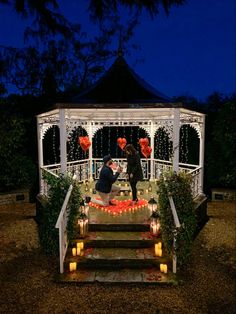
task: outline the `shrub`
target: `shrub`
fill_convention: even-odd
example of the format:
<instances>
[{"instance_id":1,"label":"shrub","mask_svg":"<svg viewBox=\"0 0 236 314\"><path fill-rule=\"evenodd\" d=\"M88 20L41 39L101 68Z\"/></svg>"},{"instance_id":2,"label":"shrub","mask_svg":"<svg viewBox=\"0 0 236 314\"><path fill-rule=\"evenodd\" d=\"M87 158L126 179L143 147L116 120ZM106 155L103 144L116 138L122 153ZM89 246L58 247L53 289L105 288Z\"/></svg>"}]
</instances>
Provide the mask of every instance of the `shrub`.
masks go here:
<instances>
[{"instance_id":1,"label":"shrub","mask_svg":"<svg viewBox=\"0 0 236 314\"><path fill-rule=\"evenodd\" d=\"M162 177L158 183L159 187L159 200L161 223L161 230L163 241L169 255L172 255L173 245L173 236L175 232L177 232L176 245L176 251L178 264L182 266L186 263L190 255L194 233L196 229L196 221L194 205L191 189L191 176L180 172L178 175L172 172L168 172ZM181 226L178 230L176 230L170 205L168 195L172 195L174 202Z\"/></svg>"},{"instance_id":2,"label":"shrub","mask_svg":"<svg viewBox=\"0 0 236 314\"><path fill-rule=\"evenodd\" d=\"M55 226L58 218L65 198L70 185L73 184L73 189L69 201L67 208L69 214L67 226L67 232L68 240L74 237L76 230L76 220L80 213L80 205L82 201L79 184L71 178L69 177L62 176L58 178L54 176L44 172L44 178L47 182L50 187L48 197L43 200L42 205L42 213L41 218L39 222L39 234L41 246L43 250L46 254L59 255L59 234L58 230Z\"/></svg>"}]
</instances>

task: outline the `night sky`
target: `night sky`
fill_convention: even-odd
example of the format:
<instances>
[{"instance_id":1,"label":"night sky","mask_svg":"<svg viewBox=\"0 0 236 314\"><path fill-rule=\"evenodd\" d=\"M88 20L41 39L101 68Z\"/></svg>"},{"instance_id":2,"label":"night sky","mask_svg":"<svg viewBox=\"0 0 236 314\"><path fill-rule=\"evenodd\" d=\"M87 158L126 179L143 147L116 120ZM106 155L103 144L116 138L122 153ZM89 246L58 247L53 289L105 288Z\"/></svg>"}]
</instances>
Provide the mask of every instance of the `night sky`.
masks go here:
<instances>
[{"instance_id":1,"label":"night sky","mask_svg":"<svg viewBox=\"0 0 236 314\"><path fill-rule=\"evenodd\" d=\"M141 23L137 28L132 43L139 45L141 49L136 51L132 50L130 56L124 56L134 71L157 89L170 97L184 95L193 96L200 100L204 100L207 96L216 91L228 95L235 92L236 78L236 7L235 0L189 0L185 5L172 8L169 17L162 12L152 21L147 13L142 14ZM8 7L0 5L0 44L18 47L24 47L23 34L24 29L30 22L19 17ZM90 22L86 10L86 1L70 0L59 0L60 10L70 21L81 23L85 31L92 35L98 27Z\"/></svg>"}]
</instances>

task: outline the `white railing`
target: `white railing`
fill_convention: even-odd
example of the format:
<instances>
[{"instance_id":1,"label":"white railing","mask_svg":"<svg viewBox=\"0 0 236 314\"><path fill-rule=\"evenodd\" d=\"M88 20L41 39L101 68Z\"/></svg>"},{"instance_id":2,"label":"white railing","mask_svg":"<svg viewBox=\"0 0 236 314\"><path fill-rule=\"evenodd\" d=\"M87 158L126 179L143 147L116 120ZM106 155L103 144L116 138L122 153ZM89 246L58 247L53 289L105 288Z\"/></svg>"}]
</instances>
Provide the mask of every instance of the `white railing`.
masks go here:
<instances>
[{"instance_id":1,"label":"white railing","mask_svg":"<svg viewBox=\"0 0 236 314\"><path fill-rule=\"evenodd\" d=\"M85 160L74 161L70 162L67 163L67 174L72 176L75 174L79 182L83 182L87 180L89 180L90 176L90 166L89 168L90 163L89 159L85 159ZM59 176L61 168L60 164L54 164L52 165L46 165L41 168L57 176Z\"/></svg>"},{"instance_id":2,"label":"white railing","mask_svg":"<svg viewBox=\"0 0 236 314\"><path fill-rule=\"evenodd\" d=\"M201 175L202 167L200 167L200 166L195 169L192 170L188 173L190 173L192 177L192 181L191 186L193 198L195 198L202 193L200 184L201 180L200 181Z\"/></svg>"},{"instance_id":3,"label":"white railing","mask_svg":"<svg viewBox=\"0 0 236 314\"><path fill-rule=\"evenodd\" d=\"M67 163L67 173L72 176L75 175L78 182L84 182L90 180L91 176L95 181L99 178L99 171L103 164L102 158L94 158L92 161L92 167L90 167L90 160L88 159L70 162ZM192 182L191 186L192 190L192 194L194 198L201 193L200 179L202 168L197 165L188 164L180 163L179 171L186 173L190 173L192 176ZM158 179L164 173L170 171L173 167L170 161L155 159L153 161L154 179ZM150 159L141 159L141 161L143 172L144 180L149 180L150 176L151 163ZM113 158L114 162L123 167L124 171L119 176L118 180L126 180L126 169L127 163L125 158ZM60 164L55 164L53 165L48 165L41 168L58 177L60 173ZM41 194L47 195L48 189L47 184L43 179L41 185ZM90 168L92 172L92 176L90 174Z\"/></svg>"},{"instance_id":4,"label":"white railing","mask_svg":"<svg viewBox=\"0 0 236 314\"><path fill-rule=\"evenodd\" d=\"M71 194L73 187L73 185L70 185L63 203L55 228L58 228L59 230L59 248L60 268L60 273L63 273L64 271L64 261L68 245L67 230L67 225L69 213L67 209L68 204Z\"/></svg>"},{"instance_id":5,"label":"white railing","mask_svg":"<svg viewBox=\"0 0 236 314\"><path fill-rule=\"evenodd\" d=\"M192 178L191 188L192 190L192 194L194 198L198 196L201 192L200 181L200 177L202 169L203 168L197 165L180 163L179 166L180 164L179 170L182 172L191 174ZM154 178L157 179L164 173L169 171L173 169L171 162L157 159L154 159Z\"/></svg>"},{"instance_id":6,"label":"white railing","mask_svg":"<svg viewBox=\"0 0 236 314\"><path fill-rule=\"evenodd\" d=\"M168 195L170 205L174 221L175 226L175 230L179 228L180 228L181 225L180 224L177 213L173 199L171 195ZM173 236L173 270L172 268L174 274L175 273L177 272L177 264L176 247L176 231Z\"/></svg>"},{"instance_id":7,"label":"white railing","mask_svg":"<svg viewBox=\"0 0 236 314\"><path fill-rule=\"evenodd\" d=\"M113 158L114 163L115 163L123 168L123 172L119 175L118 180L126 180L126 173L127 163L126 158ZM93 161L93 177L96 181L99 177L100 168L101 168L103 164L103 160L99 158L94 158ZM142 167L144 180L148 180L150 176L150 160L145 159L141 159L141 163Z\"/></svg>"},{"instance_id":8,"label":"white railing","mask_svg":"<svg viewBox=\"0 0 236 314\"><path fill-rule=\"evenodd\" d=\"M48 196L49 189L50 187L47 182L47 181L43 179L43 178L42 176L41 181L40 194L47 196ZM59 178L59 175L54 172L53 171L49 169L41 168L42 172L46 172L53 176L57 178Z\"/></svg>"}]
</instances>

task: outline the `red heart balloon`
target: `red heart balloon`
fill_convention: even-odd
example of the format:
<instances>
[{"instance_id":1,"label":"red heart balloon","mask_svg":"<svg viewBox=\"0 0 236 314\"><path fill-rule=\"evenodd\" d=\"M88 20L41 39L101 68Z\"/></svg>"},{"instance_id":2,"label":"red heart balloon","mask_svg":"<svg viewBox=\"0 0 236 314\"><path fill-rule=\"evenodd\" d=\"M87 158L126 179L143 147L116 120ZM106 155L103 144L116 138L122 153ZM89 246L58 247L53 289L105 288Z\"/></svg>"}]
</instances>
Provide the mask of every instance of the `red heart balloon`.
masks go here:
<instances>
[{"instance_id":1,"label":"red heart balloon","mask_svg":"<svg viewBox=\"0 0 236 314\"><path fill-rule=\"evenodd\" d=\"M139 141L139 143L141 147L145 147L149 145L149 141L148 138L140 138Z\"/></svg>"},{"instance_id":2,"label":"red heart balloon","mask_svg":"<svg viewBox=\"0 0 236 314\"><path fill-rule=\"evenodd\" d=\"M79 137L78 141L83 151L87 151L91 145L91 143L88 137L86 136L84 137Z\"/></svg>"},{"instance_id":3,"label":"red heart balloon","mask_svg":"<svg viewBox=\"0 0 236 314\"><path fill-rule=\"evenodd\" d=\"M141 149L141 153L146 157L144 158L148 158L150 155L152 151L152 148L149 146L143 146Z\"/></svg>"},{"instance_id":4,"label":"red heart balloon","mask_svg":"<svg viewBox=\"0 0 236 314\"><path fill-rule=\"evenodd\" d=\"M119 147L123 150L126 145L127 142L125 138L118 138L117 141Z\"/></svg>"}]
</instances>

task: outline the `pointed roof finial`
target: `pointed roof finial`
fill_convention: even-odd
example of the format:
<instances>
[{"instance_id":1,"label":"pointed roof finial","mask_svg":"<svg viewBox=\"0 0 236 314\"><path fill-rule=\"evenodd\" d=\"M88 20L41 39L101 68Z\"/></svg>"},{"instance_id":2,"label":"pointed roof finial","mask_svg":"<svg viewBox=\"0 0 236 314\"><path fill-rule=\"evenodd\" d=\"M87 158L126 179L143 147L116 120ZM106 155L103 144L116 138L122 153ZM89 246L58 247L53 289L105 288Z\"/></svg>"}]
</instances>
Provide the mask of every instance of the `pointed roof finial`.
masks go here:
<instances>
[{"instance_id":1,"label":"pointed roof finial","mask_svg":"<svg viewBox=\"0 0 236 314\"><path fill-rule=\"evenodd\" d=\"M122 57L123 55L122 39L122 28L120 25L119 30L119 42L118 53L118 57Z\"/></svg>"}]
</instances>

